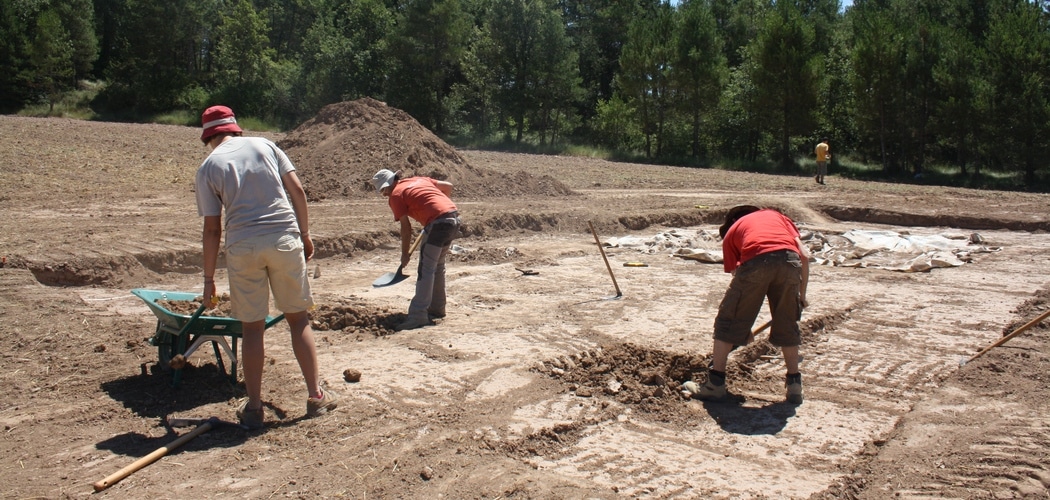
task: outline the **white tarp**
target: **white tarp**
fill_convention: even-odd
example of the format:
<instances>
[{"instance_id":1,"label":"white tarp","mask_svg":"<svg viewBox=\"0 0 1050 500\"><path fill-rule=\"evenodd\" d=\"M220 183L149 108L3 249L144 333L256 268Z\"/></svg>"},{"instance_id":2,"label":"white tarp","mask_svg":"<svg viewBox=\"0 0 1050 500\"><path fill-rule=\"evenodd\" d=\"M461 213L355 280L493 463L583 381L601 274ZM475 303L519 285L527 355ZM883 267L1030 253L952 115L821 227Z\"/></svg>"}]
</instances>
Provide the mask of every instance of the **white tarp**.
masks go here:
<instances>
[{"instance_id":1,"label":"white tarp","mask_svg":"<svg viewBox=\"0 0 1050 500\"><path fill-rule=\"evenodd\" d=\"M801 230L802 238L810 251L813 265L874 268L906 272L920 272L936 268L955 267L971 261L974 254L998 251L998 247L987 247L978 233L968 235L948 233L921 235L882 230L863 230L855 229L837 235ZM605 246L631 249L648 254L666 253L678 257L708 263L722 263L721 244L716 231L705 230L673 229L650 237L630 236L606 239Z\"/></svg>"}]
</instances>

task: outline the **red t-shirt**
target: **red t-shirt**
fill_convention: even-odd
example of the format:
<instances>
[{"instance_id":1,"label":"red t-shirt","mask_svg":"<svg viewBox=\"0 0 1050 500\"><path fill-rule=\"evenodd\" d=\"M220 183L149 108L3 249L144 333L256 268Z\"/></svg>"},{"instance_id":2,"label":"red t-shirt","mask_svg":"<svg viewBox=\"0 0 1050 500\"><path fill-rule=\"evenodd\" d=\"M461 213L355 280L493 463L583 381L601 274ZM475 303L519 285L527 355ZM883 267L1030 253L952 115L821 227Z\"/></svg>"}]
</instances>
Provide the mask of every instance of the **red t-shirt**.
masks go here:
<instances>
[{"instance_id":1,"label":"red t-shirt","mask_svg":"<svg viewBox=\"0 0 1050 500\"><path fill-rule=\"evenodd\" d=\"M759 255L781 250L789 250L802 254L794 238L801 237L794 223L787 217L775 210L765 209L746 215L735 222L723 238L723 256L725 272L730 273L747 261Z\"/></svg>"},{"instance_id":2,"label":"red t-shirt","mask_svg":"<svg viewBox=\"0 0 1050 500\"><path fill-rule=\"evenodd\" d=\"M392 191L388 201L396 221L407 215L425 226L441 215L458 210L450 198L441 191L434 180L428 177L411 177L397 182Z\"/></svg>"}]
</instances>

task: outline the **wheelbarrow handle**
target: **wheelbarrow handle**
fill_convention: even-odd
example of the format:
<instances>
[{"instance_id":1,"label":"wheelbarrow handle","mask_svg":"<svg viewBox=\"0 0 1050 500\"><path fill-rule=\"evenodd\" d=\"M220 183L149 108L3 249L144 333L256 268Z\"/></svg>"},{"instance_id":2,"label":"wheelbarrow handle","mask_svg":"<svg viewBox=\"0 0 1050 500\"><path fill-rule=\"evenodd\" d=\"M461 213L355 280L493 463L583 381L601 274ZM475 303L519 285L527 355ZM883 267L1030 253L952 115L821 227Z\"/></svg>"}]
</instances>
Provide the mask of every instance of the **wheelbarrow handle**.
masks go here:
<instances>
[{"instance_id":1,"label":"wheelbarrow handle","mask_svg":"<svg viewBox=\"0 0 1050 500\"><path fill-rule=\"evenodd\" d=\"M202 303L187 322L183 326L179 331L177 335L178 347L178 352L175 354L182 354L186 347L185 343L186 341L186 333L194 322L199 318L206 309L206 303L202 302Z\"/></svg>"},{"instance_id":2,"label":"wheelbarrow handle","mask_svg":"<svg viewBox=\"0 0 1050 500\"><path fill-rule=\"evenodd\" d=\"M203 313L207 309L207 304L202 302L202 303L197 309L186 324L181 328L178 334L181 335L187 331L188 331L190 325L198 319Z\"/></svg>"}]
</instances>

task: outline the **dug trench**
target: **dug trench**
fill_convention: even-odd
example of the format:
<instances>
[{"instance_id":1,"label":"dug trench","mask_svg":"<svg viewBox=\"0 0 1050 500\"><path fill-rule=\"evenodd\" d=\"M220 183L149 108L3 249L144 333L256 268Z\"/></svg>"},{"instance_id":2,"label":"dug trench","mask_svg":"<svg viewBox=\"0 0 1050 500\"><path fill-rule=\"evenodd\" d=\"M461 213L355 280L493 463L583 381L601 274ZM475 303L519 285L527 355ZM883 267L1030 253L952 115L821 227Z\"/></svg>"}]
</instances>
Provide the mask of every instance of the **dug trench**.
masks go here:
<instances>
[{"instance_id":1,"label":"dug trench","mask_svg":"<svg viewBox=\"0 0 1050 500\"><path fill-rule=\"evenodd\" d=\"M610 284L590 235L566 231L578 220L551 216L496 218L476 224L458 243L470 251L450 258L450 296L455 297L448 318L420 332L393 332L411 287L369 291L367 284L389 261L394 235L328 237L318 247L347 249L319 258L318 305L312 317L326 366L325 382L346 397L345 420L303 422L291 387L272 388L266 397L271 425L262 443L290 450L310 446L289 430L299 426L344 443L337 455L320 454L319 462L382 471L385 477L348 479L325 467L293 485L300 494L334 495L341 489L419 498L439 487L462 495L475 490L512 496L555 497L687 496L753 492L755 474L768 481L764 495L877 498L889 491L977 496L989 491L1022 496L1046 487L1047 434L1037 422L1047 394L1038 385L1048 362L1044 329L960 370L956 357L980 345L969 338L979 331L992 340L1044 307L1048 291L1019 264L1003 271L1016 286L985 284L967 267L904 275L861 269L815 268L814 286L825 299L802 320L808 401L799 407L784 403L779 352L762 339L732 354L729 402L705 403L684 399L677 385L706 375L710 320L725 283L719 267L608 248L611 261L648 260L647 269L616 268L625 297L609 301ZM170 374L146 344L151 320L145 308L121 298L121 286L131 281L188 290L199 285L191 251L132 258L148 272L107 262L84 268L109 279L58 288L21 269L4 269L12 289L31 289L41 331L56 332L80 324L90 336L27 335L24 323L14 353L33 346L68 355L31 362L22 369L58 374L18 388L81 399L101 373L103 394L120 406L91 403L77 420L88 427L107 421L139 430L120 431L77 452L39 455L66 463L99 464L66 476L70 490L116 465L112 457L138 457L173 437L174 431L149 421L199 412L225 414L244 390L222 374L207 350L190 360L183 377L193 390L170 388ZM204 468L266 455L252 434L230 432L208 436L189 446L180 460ZM667 221L716 225L721 214L680 211L598 221L604 235L665 228ZM998 266L1021 254L1049 255L1050 243L1026 244L1024 235L993 231L989 236L1017 250L987 258ZM250 480L268 468L251 461L231 476L234 482L262 496L275 486ZM161 489L167 474L151 471L115 487L142 493ZM288 350L275 343L267 372L295 383ZM979 412L946 418L944 412L977 399ZM201 478L182 481L184 491L217 492ZM952 439L919 438L934 425L952 429ZM1020 302L1011 318L999 317L1003 301ZM351 384L338 375L355 369L362 378ZM521 276L516 267L537 269L538 275ZM995 473L984 468L990 456L997 457ZM832 225L858 226L865 221L833 221ZM371 452L386 456L377 462L365 458ZM963 289L973 290L972 297L955 297ZM22 425L8 418L9 430Z\"/></svg>"},{"instance_id":2,"label":"dug trench","mask_svg":"<svg viewBox=\"0 0 1050 500\"><path fill-rule=\"evenodd\" d=\"M200 272L200 251L188 250L141 251L128 255L95 255L75 256L59 261L13 255L6 262L7 267L28 269L40 284L52 286L88 286L93 285L114 286L145 274L184 273ZM994 219L959 215L914 214L873 208L818 206L813 209L823 216L843 224L859 223L906 227L944 227L969 230L1050 231L1050 221L1031 221ZM477 221L470 221L462 228L462 238L482 241L507 234L575 231L586 232L575 213L546 213L541 215L519 214L501 214ZM614 219L594 221L597 228L605 234L622 234L626 232L641 232L654 227L685 227L718 224L724 216L724 211L706 211L691 209L632 215L622 215ZM319 260L336 257L353 258L360 253L391 247L397 242L394 231L370 231L366 232L314 237L315 258ZM462 262L468 259L493 261L510 260L512 256L481 247L477 252L459 257ZM793 206L770 205L793 217L799 217ZM224 265L221 252L219 266Z\"/></svg>"}]
</instances>

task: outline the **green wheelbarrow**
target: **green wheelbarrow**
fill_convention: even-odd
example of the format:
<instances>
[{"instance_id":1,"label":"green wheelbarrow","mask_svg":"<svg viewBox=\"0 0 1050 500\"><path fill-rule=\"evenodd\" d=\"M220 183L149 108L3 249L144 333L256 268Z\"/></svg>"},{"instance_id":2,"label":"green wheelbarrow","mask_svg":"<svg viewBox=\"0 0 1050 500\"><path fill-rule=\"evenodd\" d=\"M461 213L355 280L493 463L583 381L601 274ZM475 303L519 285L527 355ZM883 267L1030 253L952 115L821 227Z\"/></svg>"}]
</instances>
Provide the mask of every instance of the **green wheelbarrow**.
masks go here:
<instances>
[{"instance_id":1,"label":"green wheelbarrow","mask_svg":"<svg viewBox=\"0 0 1050 500\"><path fill-rule=\"evenodd\" d=\"M177 387L180 382L183 363L178 361L184 361L204 343L211 342L218 366L223 373L227 373L220 348L225 352L230 362L229 376L234 384L237 380L237 345L242 333L242 323L234 318L204 316L205 304L200 305L193 315L188 315L172 312L157 302L158 300L179 301L193 301L201 295L196 293L140 289L132 289L131 293L143 300L158 319L155 334L147 341L158 348L159 366L171 369L173 374L172 385ZM267 316L265 323L266 330L284 319L284 314L274 317Z\"/></svg>"}]
</instances>

